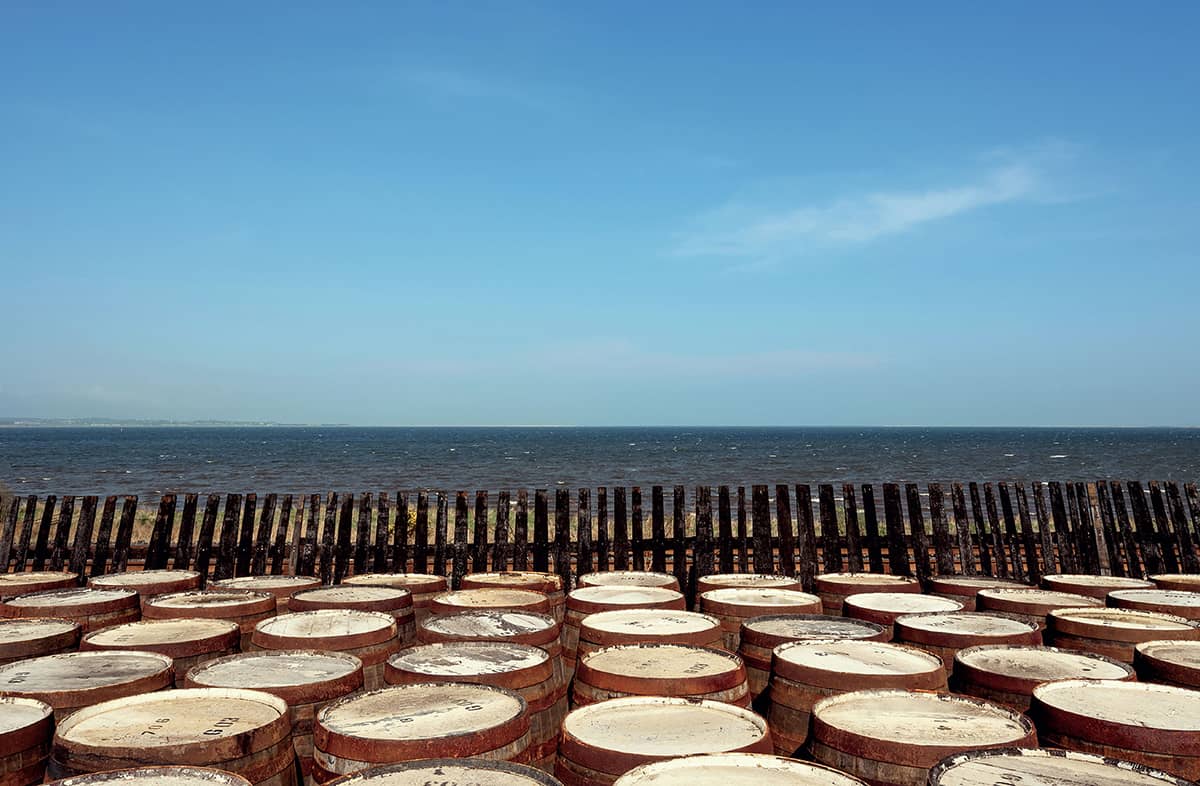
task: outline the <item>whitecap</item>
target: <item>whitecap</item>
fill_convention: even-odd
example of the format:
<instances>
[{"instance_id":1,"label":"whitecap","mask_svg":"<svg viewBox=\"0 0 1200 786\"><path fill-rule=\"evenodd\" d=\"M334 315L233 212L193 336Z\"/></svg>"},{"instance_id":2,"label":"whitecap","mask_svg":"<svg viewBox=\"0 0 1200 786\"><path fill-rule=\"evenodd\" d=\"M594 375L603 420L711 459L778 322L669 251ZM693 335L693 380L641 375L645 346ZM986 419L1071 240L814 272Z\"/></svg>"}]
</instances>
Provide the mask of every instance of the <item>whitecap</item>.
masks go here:
<instances>
[{"instance_id":1,"label":"whitecap","mask_svg":"<svg viewBox=\"0 0 1200 786\"><path fill-rule=\"evenodd\" d=\"M1057 455L1052 455L1048 458L1053 459L1062 459L1067 457L1067 455L1063 454L1055 454Z\"/></svg>"}]
</instances>

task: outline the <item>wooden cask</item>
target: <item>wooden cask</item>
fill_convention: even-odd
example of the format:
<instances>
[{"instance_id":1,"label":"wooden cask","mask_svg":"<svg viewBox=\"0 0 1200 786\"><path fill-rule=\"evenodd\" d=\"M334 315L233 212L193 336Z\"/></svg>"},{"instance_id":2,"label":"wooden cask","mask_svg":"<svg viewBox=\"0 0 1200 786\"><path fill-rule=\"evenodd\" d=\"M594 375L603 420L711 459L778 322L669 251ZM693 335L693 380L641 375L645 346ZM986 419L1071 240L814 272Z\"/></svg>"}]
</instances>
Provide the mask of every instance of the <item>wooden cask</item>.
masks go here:
<instances>
[{"instance_id":1,"label":"wooden cask","mask_svg":"<svg viewBox=\"0 0 1200 786\"><path fill-rule=\"evenodd\" d=\"M272 593L240 589L214 589L210 590L196 590L158 595L146 600L143 606L143 616L148 619L205 618L231 621L238 625L241 634L240 647L243 651L248 649L256 626L259 622L275 617L277 598Z\"/></svg>"},{"instance_id":2,"label":"wooden cask","mask_svg":"<svg viewBox=\"0 0 1200 786\"><path fill-rule=\"evenodd\" d=\"M796 614L822 614L822 606L820 597L794 589L767 587L763 588L723 588L706 591L699 595L701 611L715 617L720 621L723 634L724 648L735 653L740 645L740 630L744 620L767 615Z\"/></svg>"},{"instance_id":3,"label":"wooden cask","mask_svg":"<svg viewBox=\"0 0 1200 786\"><path fill-rule=\"evenodd\" d=\"M745 664L752 697L756 697L765 691L769 681L773 651L778 645L792 641L836 639L852 639L876 641L888 641L891 633L878 624L829 615L768 615L745 620L741 629L739 653Z\"/></svg>"},{"instance_id":4,"label":"wooden cask","mask_svg":"<svg viewBox=\"0 0 1200 786\"><path fill-rule=\"evenodd\" d=\"M200 587L200 574L196 571L177 569L162 569L143 571L128 571L92 577L87 584L94 588L122 588L134 590L143 602L148 597L159 594L197 589Z\"/></svg>"},{"instance_id":5,"label":"wooden cask","mask_svg":"<svg viewBox=\"0 0 1200 786\"><path fill-rule=\"evenodd\" d=\"M150 693L173 687L173 675L171 658L154 653L133 651L105 651L64 653L20 661L0 667L0 694L33 698L52 706L58 722L72 713L83 708L117 698Z\"/></svg>"},{"instance_id":6,"label":"wooden cask","mask_svg":"<svg viewBox=\"0 0 1200 786\"><path fill-rule=\"evenodd\" d=\"M1060 592L1071 593L1096 598L1103 601L1111 591L1122 589L1151 589L1156 586L1153 581L1129 577L1120 577L1108 575L1078 574L1049 574L1042 577L1042 586L1047 589Z\"/></svg>"},{"instance_id":7,"label":"wooden cask","mask_svg":"<svg viewBox=\"0 0 1200 786\"><path fill-rule=\"evenodd\" d=\"M141 616L137 592L126 589L108 589L72 588L37 592L12 598L0 604L0 616L12 618L27 617L52 617L70 619L78 622L83 632L139 620Z\"/></svg>"},{"instance_id":8,"label":"wooden cask","mask_svg":"<svg viewBox=\"0 0 1200 786\"><path fill-rule=\"evenodd\" d=\"M1134 665L1140 680L1200 690L1200 642L1192 641L1151 641L1138 644L1135 648Z\"/></svg>"},{"instance_id":9,"label":"wooden cask","mask_svg":"<svg viewBox=\"0 0 1200 786\"><path fill-rule=\"evenodd\" d=\"M803 590L798 578L772 574L738 573L727 573L706 575L698 578L696 584L696 592L697 596L712 590L733 588L740 589L782 589Z\"/></svg>"},{"instance_id":10,"label":"wooden cask","mask_svg":"<svg viewBox=\"0 0 1200 786\"><path fill-rule=\"evenodd\" d=\"M505 761L466 758L462 759L426 759L376 766L337 780L338 786L563 786L552 776L531 766Z\"/></svg>"},{"instance_id":11,"label":"wooden cask","mask_svg":"<svg viewBox=\"0 0 1200 786\"><path fill-rule=\"evenodd\" d=\"M530 722L530 740L527 758L529 763L543 770L552 770L561 724L568 710L568 685L546 651L533 645L507 642L455 642L412 646L390 657L386 664L385 679L392 685L428 682L460 682L498 686L512 690L525 699Z\"/></svg>"},{"instance_id":12,"label":"wooden cask","mask_svg":"<svg viewBox=\"0 0 1200 786\"><path fill-rule=\"evenodd\" d=\"M1130 761L1194 781L1200 779L1200 692L1172 686L1134 682L1112 682L1085 680L1066 680L1042 684L1034 688L1030 714L1037 724L1042 744Z\"/></svg>"},{"instance_id":13,"label":"wooden cask","mask_svg":"<svg viewBox=\"0 0 1200 786\"><path fill-rule=\"evenodd\" d=\"M713 616L696 612L655 609L626 609L592 614L583 618L580 625L577 658L581 658L604 647L623 644L671 643L707 647L723 647L723 633L719 620Z\"/></svg>"},{"instance_id":14,"label":"wooden cask","mask_svg":"<svg viewBox=\"0 0 1200 786\"><path fill-rule=\"evenodd\" d=\"M82 626L75 620L57 618L28 617L24 618L0 619L0 665L30 658L75 650L81 638Z\"/></svg>"},{"instance_id":15,"label":"wooden cask","mask_svg":"<svg viewBox=\"0 0 1200 786\"><path fill-rule=\"evenodd\" d=\"M577 587L602 586L626 586L659 587L677 591L680 589L678 579L671 574L663 572L624 570L602 571L585 574L579 577L577 581Z\"/></svg>"},{"instance_id":16,"label":"wooden cask","mask_svg":"<svg viewBox=\"0 0 1200 786\"><path fill-rule=\"evenodd\" d=\"M1017 589L1001 588L982 589L977 593L976 608L981 611L993 611L1002 612L1023 617L1037 624L1041 630L1045 630L1046 616L1052 610L1064 608L1103 607L1104 601L1093 597L1082 595L1035 588Z\"/></svg>"},{"instance_id":17,"label":"wooden cask","mask_svg":"<svg viewBox=\"0 0 1200 786\"><path fill-rule=\"evenodd\" d=\"M1040 645L1043 637L1037 625L1023 618L992 612L934 612L901 616L894 622L894 640L920 648L941 658L948 675L953 668L956 651L969 647L993 644L1024 645Z\"/></svg>"},{"instance_id":18,"label":"wooden cask","mask_svg":"<svg viewBox=\"0 0 1200 786\"><path fill-rule=\"evenodd\" d=\"M1029 585L1013 580L980 575L944 575L931 577L926 581L927 594L950 598L963 604L963 611L976 611L976 594L982 589L1005 588L1029 588Z\"/></svg>"},{"instance_id":19,"label":"wooden cask","mask_svg":"<svg viewBox=\"0 0 1200 786\"><path fill-rule=\"evenodd\" d=\"M642 765L621 776L616 782L616 786L766 786L865 786L864 781L820 764L764 754L738 753L716 754L690 756Z\"/></svg>"},{"instance_id":20,"label":"wooden cask","mask_svg":"<svg viewBox=\"0 0 1200 786\"><path fill-rule=\"evenodd\" d=\"M1200 592L1200 574L1157 574L1149 577L1158 589Z\"/></svg>"},{"instance_id":21,"label":"wooden cask","mask_svg":"<svg viewBox=\"0 0 1200 786\"><path fill-rule=\"evenodd\" d=\"M1107 602L1111 607L1169 614L1195 621L1200 619L1200 592L1156 589L1138 589L1134 590L1116 590L1108 594Z\"/></svg>"},{"instance_id":22,"label":"wooden cask","mask_svg":"<svg viewBox=\"0 0 1200 786\"><path fill-rule=\"evenodd\" d=\"M51 776L60 778L118 769L163 764L214 767L240 776L256 786L296 786L297 772L287 705L281 699L258 690L197 688L176 690L117 699L82 709L60 723L55 735L49 769Z\"/></svg>"},{"instance_id":23,"label":"wooden cask","mask_svg":"<svg viewBox=\"0 0 1200 786\"><path fill-rule=\"evenodd\" d=\"M53 781L52 786L249 786L250 782L244 778L235 774L213 768L174 766L161 766L126 769L81 775Z\"/></svg>"},{"instance_id":24,"label":"wooden cask","mask_svg":"<svg viewBox=\"0 0 1200 786\"><path fill-rule=\"evenodd\" d=\"M32 698L17 696L0 696L0 786L32 786L43 782L54 728L53 710L48 704Z\"/></svg>"},{"instance_id":25,"label":"wooden cask","mask_svg":"<svg viewBox=\"0 0 1200 786\"><path fill-rule=\"evenodd\" d=\"M290 596L296 592L323 586L318 578L307 576L277 575L261 575L259 576L246 576L224 579L212 582L209 588L228 590L243 590L270 594L276 598L276 613L286 613L289 609Z\"/></svg>"},{"instance_id":26,"label":"wooden cask","mask_svg":"<svg viewBox=\"0 0 1200 786\"><path fill-rule=\"evenodd\" d=\"M327 706L318 713L314 734L315 754L314 776L319 783L383 764L433 758L476 758L526 763L531 731L526 702L516 692L494 686L459 683L416 683L351 695Z\"/></svg>"},{"instance_id":27,"label":"wooden cask","mask_svg":"<svg viewBox=\"0 0 1200 786\"><path fill-rule=\"evenodd\" d=\"M545 594L550 601L550 614L561 624L565 614L565 594L561 577L554 573L535 571L506 571L502 572L473 573L463 576L461 589L483 589L496 588L528 590Z\"/></svg>"},{"instance_id":28,"label":"wooden cask","mask_svg":"<svg viewBox=\"0 0 1200 786\"><path fill-rule=\"evenodd\" d=\"M569 681L562 655L559 624L548 614L512 612L473 611L446 615L431 615L418 625L417 640L422 643L445 643L463 641L483 641L528 644L541 648L549 655L557 676L566 685Z\"/></svg>"},{"instance_id":29,"label":"wooden cask","mask_svg":"<svg viewBox=\"0 0 1200 786\"><path fill-rule=\"evenodd\" d=\"M449 591L439 594L432 599L430 609L433 614L450 614L463 611L479 610L531 612L551 614L549 598L543 593L526 590L518 590L498 588Z\"/></svg>"},{"instance_id":30,"label":"wooden cask","mask_svg":"<svg viewBox=\"0 0 1200 786\"><path fill-rule=\"evenodd\" d=\"M366 690L374 690L384 685L384 665L388 657L401 648L394 616L385 613L334 609L300 612L292 612L259 622L253 634L253 649L272 650L294 650L307 649L346 653L356 656L363 663L363 685Z\"/></svg>"},{"instance_id":31,"label":"wooden cask","mask_svg":"<svg viewBox=\"0 0 1200 786\"><path fill-rule=\"evenodd\" d=\"M646 609L686 610L686 602L682 593L661 587L625 586L595 586L578 588L568 594L567 609L562 629L562 637L564 663L568 676L574 673L580 625L584 617L597 612L639 608Z\"/></svg>"},{"instance_id":32,"label":"wooden cask","mask_svg":"<svg viewBox=\"0 0 1200 786\"><path fill-rule=\"evenodd\" d=\"M1166 614L1113 608L1090 609L1062 609L1051 611L1047 618L1046 643L1059 648L1098 653L1128 663L1133 663L1134 647L1137 643L1155 640L1200 640L1200 622Z\"/></svg>"},{"instance_id":33,"label":"wooden cask","mask_svg":"<svg viewBox=\"0 0 1200 786\"><path fill-rule=\"evenodd\" d=\"M903 691L860 691L828 697L813 707L810 752L815 760L880 786L925 786L932 768L948 755L969 751L992 748L1034 747L1038 744L1034 725L1024 716L997 705L975 699L944 694Z\"/></svg>"},{"instance_id":34,"label":"wooden cask","mask_svg":"<svg viewBox=\"0 0 1200 786\"><path fill-rule=\"evenodd\" d=\"M677 644L626 644L602 648L579 659L572 695L573 706L578 707L611 699L632 696L669 696L705 699L748 707L750 698L745 669L739 657L724 650Z\"/></svg>"},{"instance_id":35,"label":"wooden cask","mask_svg":"<svg viewBox=\"0 0 1200 786\"><path fill-rule=\"evenodd\" d=\"M18 596L56 589L68 589L77 587L79 583L79 574L66 571L32 571L8 573L0 571L0 601L4 601Z\"/></svg>"},{"instance_id":36,"label":"wooden cask","mask_svg":"<svg viewBox=\"0 0 1200 786\"><path fill-rule=\"evenodd\" d=\"M198 618L181 618L161 620L145 620L90 632L80 642L80 651L138 650L157 653L172 658L176 684L181 683L187 671L199 663L239 652L241 633L236 623L226 620Z\"/></svg>"},{"instance_id":37,"label":"wooden cask","mask_svg":"<svg viewBox=\"0 0 1200 786\"><path fill-rule=\"evenodd\" d=\"M919 649L882 642L855 640L837 641L801 641L782 644L775 648L770 683L770 722L775 753L791 757L806 741L814 704L827 697L855 690L946 690L946 677L940 659Z\"/></svg>"},{"instance_id":38,"label":"wooden cask","mask_svg":"<svg viewBox=\"0 0 1200 786\"><path fill-rule=\"evenodd\" d=\"M329 703L361 689L363 685L363 664L357 657L344 653L309 650L284 650L237 654L209 661L191 669L180 680L186 688L247 688L272 694L287 703L293 745L305 782L311 782L313 763L313 730L317 712Z\"/></svg>"},{"instance_id":39,"label":"wooden cask","mask_svg":"<svg viewBox=\"0 0 1200 786\"><path fill-rule=\"evenodd\" d=\"M431 574L415 573L364 573L344 578L342 584L369 586L384 586L408 589L412 594L415 621L419 625L421 621L432 613L431 608L432 599L447 590L448 584L445 577Z\"/></svg>"},{"instance_id":40,"label":"wooden cask","mask_svg":"<svg viewBox=\"0 0 1200 786\"><path fill-rule=\"evenodd\" d=\"M566 786L607 786L629 771L643 764L698 754L729 752L771 753L770 735L765 720L748 710L720 702L662 697L632 697L606 701L573 710L564 721L554 775Z\"/></svg>"},{"instance_id":41,"label":"wooden cask","mask_svg":"<svg viewBox=\"0 0 1200 786\"><path fill-rule=\"evenodd\" d=\"M896 575L865 572L845 572L818 575L815 579L817 594L822 599L823 613L831 615L843 615L842 605L846 597L856 594L882 592L921 593L921 584L915 579Z\"/></svg>"},{"instance_id":42,"label":"wooden cask","mask_svg":"<svg viewBox=\"0 0 1200 786\"><path fill-rule=\"evenodd\" d=\"M1090 653L1074 652L1041 646L983 645L960 650L956 655L950 685L955 692L994 702L1019 712L1027 712L1030 706L1033 689L1044 682L1078 678L1113 681L1130 681L1136 678L1131 666L1107 657Z\"/></svg>"},{"instance_id":43,"label":"wooden cask","mask_svg":"<svg viewBox=\"0 0 1200 786\"><path fill-rule=\"evenodd\" d=\"M376 586L339 585L297 592L289 600L289 611L296 612L329 609L345 609L388 613L395 617L401 643L405 646L414 642L416 626L411 592L403 588Z\"/></svg>"},{"instance_id":44,"label":"wooden cask","mask_svg":"<svg viewBox=\"0 0 1200 786\"><path fill-rule=\"evenodd\" d=\"M862 593L846 597L843 602L843 615L849 617L879 624L889 631L894 639L894 623L899 617L911 614L960 612L963 608L962 603L948 598L911 593L879 592L877 593Z\"/></svg>"},{"instance_id":45,"label":"wooden cask","mask_svg":"<svg viewBox=\"0 0 1200 786\"><path fill-rule=\"evenodd\" d=\"M1056 749L1012 749L971 752L947 757L930 771L928 786L995 786L999 784L1020 784L1024 786L1193 786L1188 781L1133 763L1095 755Z\"/></svg>"}]
</instances>

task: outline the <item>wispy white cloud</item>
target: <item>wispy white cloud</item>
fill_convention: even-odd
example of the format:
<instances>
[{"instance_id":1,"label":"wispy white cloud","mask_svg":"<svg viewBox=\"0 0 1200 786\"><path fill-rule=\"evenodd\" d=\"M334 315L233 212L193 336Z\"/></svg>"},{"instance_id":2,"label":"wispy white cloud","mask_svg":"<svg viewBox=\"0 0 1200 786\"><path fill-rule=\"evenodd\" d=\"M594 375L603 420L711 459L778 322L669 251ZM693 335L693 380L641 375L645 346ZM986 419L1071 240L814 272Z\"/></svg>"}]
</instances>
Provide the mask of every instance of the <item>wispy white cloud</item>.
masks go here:
<instances>
[{"instance_id":1,"label":"wispy white cloud","mask_svg":"<svg viewBox=\"0 0 1200 786\"><path fill-rule=\"evenodd\" d=\"M467 101L492 101L518 105L530 109L546 110L552 106L547 97L533 87L497 76L443 68L414 67L402 70L399 74L399 81L406 87L437 99Z\"/></svg>"}]
</instances>

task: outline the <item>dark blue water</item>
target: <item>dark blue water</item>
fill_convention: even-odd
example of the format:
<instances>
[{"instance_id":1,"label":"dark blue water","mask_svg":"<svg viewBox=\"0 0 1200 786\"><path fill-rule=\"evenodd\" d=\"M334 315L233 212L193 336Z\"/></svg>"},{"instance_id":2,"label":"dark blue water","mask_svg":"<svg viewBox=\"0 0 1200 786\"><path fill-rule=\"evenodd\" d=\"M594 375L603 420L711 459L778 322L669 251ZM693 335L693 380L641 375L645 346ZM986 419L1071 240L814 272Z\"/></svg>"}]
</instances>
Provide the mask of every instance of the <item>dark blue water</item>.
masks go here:
<instances>
[{"instance_id":1,"label":"dark blue water","mask_svg":"<svg viewBox=\"0 0 1200 786\"><path fill-rule=\"evenodd\" d=\"M1200 429L1031 429L821 428L357 428L259 427L215 428L90 428L0 428L0 481L19 494L134 493L152 498L167 491L269 492L368 491L431 488L454 490L535 488L559 486L714 484L986 480L1092 480L1100 478L1194 480L1200 478Z\"/></svg>"}]
</instances>

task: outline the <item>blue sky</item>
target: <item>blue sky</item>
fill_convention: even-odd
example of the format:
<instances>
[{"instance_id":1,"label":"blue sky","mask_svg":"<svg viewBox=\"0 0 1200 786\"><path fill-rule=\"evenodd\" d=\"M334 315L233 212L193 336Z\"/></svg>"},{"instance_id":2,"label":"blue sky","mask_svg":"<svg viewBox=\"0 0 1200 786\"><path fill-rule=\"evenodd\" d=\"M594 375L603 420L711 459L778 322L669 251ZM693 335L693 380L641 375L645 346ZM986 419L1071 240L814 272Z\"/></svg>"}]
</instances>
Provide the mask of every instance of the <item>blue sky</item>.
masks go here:
<instances>
[{"instance_id":1,"label":"blue sky","mask_svg":"<svg viewBox=\"0 0 1200 786\"><path fill-rule=\"evenodd\" d=\"M65 3L8 1L0 14L0 416L206 418L385 424L656 424L1199 425L1200 137L1200 5L1193 3L830 4L772 3Z\"/></svg>"}]
</instances>

